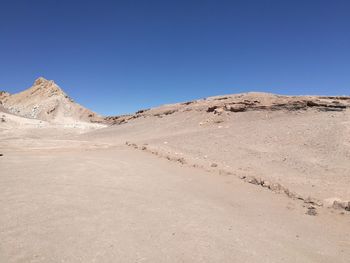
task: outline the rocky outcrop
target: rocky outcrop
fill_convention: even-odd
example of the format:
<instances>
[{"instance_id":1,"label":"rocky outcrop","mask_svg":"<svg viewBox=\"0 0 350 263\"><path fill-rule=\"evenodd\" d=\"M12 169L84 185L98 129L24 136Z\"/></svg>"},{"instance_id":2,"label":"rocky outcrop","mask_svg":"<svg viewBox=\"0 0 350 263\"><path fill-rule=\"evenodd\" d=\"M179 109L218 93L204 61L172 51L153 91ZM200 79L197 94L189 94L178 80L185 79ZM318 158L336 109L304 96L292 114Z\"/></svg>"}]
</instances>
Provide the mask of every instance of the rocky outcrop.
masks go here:
<instances>
[{"instance_id":1,"label":"rocky outcrop","mask_svg":"<svg viewBox=\"0 0 350 263\"><path fill-rule=\"evenodd\" d=\"M207 112L221 113L226 111L233 112L260 111L295 111L308 110L309 108L313 108L320 111L341 111L346 109L350 107L350 98L348 103L340 103L339 101L331 100L333 101L328 101L320 99L316 99L314 100L292 100L281 103L277 101L270 104L265 105L255 100L253 101L245 100L241 102L229 102L226 104L218 106L219 105L208 107Z\"/></svg>"},{"instance_id":2,"label":"rocky outcrop","mask_svg":"<svg viewBox=\"0 0 350 263\"><path fill-rule=\"evenodd\" d=\"M32 87L22 92L11 95L5 92L0 93L0 100L4 108L11 113L23 117L59 123L67 123L80 121L87 122L102 122L104 118L76 103L53 81L40 77L34 83Z\"/></svg>"},{"instance_id":3,"label":"rocky outcrop","mask_svg":"<svg viewBox=\"0 0 350 263\"><path fill-rule=\"evenodd\" d=\"M110 116L105 120L111 124L122 124L134 119L142 117L158 117L160 118L180 112L192 111L205 112L216 115L242 113L252 111L272 111L299 112L305 112L309 110L315 110L319 112L339 112L350 108L350 97L344 96L285 96L263 93L246 93L244 94L240 94L214 97L188 102L166 105L156 108L137 111L135 114L119 116Z\"/></svg>"}]
</instances>

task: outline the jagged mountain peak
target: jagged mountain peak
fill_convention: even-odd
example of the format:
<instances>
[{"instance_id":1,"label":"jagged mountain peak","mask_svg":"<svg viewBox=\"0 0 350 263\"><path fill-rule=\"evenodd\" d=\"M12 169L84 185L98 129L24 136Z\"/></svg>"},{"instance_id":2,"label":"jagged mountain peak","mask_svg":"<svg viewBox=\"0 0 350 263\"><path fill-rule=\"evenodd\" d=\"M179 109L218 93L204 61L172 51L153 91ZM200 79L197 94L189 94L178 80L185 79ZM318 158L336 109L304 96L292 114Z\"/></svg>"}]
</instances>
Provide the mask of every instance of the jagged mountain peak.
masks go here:
<instances>
[{"instance_id":1,"label":"jagged mountain peak","mask_svg":"<svg viewBox=\"0 0 350 263\"><path fill-rule=\"evenodd\" d=\"M25 93L29 93L28 96L33 96L31 95L40 96L46 96L50 97L53 96L61 95L65 97L68 97L64 91L52 80L48 80L43 77L38 77L35 81L32 87L25 91L23 92Z\"/></svg>"},{"instance_id":2,"label":"jagged mountain peak","mask_svg":"<svg viewBox=\"0 0 350 263\"><path fill-rule=\"evenodd\" d=\"M54 83L54 81L52 80L47 80L47 79L43 77L39 77L35 80L34 85L38 85L50 83Z\"/></svg>"}]
</instances>

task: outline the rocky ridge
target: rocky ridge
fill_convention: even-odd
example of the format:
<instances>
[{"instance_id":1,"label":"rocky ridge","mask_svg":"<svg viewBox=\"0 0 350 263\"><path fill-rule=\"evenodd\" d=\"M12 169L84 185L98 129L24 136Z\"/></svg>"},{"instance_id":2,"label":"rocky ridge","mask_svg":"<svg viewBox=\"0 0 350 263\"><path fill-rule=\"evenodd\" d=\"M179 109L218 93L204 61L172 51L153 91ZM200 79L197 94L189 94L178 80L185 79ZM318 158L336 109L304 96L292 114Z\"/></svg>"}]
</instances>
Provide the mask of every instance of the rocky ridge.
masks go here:
<instances>
[{"instance_id":1,"label":"rocky ridge","mask_svg":"<svg viewBox=\"0 0 350 263\"><path fill-rule=\"evenodd\" d=\"M34 83L32 87L22 92L15 94L10 94L6 92L0 92L0 101L3 108L10 113L19 116L27 118L36 119L58 123L71 123L79 121L86 122L102 122L103 118L97 114L76 103L53 81L40 77Z\"/></svg>"},{"instance_id":2,"label":"rocky ridge","mask_svg":"<svg viewBox=\"0 0 350 263\"><path fill-rule=\"evenodd\" d=\"M239 113L251 111L301 111L314 110L323 112L336 111L343 111L350 108L350 96L284 96L265 93L259 93L253 92L251 93L247 93L232 95L212 97L204 99L174 104L164 105L156 108L139 110L135 114L116 116L110 116L105 118L106 122L115 125L122 124L137 118L144 118L153 116L161 118L178 112L183 112L194 111L205 112L219 115L226 114Z\"/></svg>"}]
</instances>

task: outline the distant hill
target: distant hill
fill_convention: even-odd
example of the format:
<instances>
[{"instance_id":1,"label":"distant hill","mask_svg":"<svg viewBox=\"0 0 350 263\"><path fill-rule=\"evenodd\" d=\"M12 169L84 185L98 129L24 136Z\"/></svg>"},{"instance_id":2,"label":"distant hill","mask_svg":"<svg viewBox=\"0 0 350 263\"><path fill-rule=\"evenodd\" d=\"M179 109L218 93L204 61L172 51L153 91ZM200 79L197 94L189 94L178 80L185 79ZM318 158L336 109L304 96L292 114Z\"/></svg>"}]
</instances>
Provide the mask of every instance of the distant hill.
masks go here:
<instances>
[{"instance_id":1,"label":"distant hill","mask_svg":"<svg viewBox=\"0 0 350 263\"><path fill-rule=\"evenodd\" d=\"M3 91L0 94L0 100L2 107L5 110L13 114L24 117L58 123L87 122L103 122L103 117L76 103L53 81L40 77L34 83L32 87L22 92L13 95Z\"/></svg>"},{"instance_id":2,"label":"distant hill","mask_svg":"<svg viewBox=\"0 0 350 263\"><path fill-rule=\"evenodd\" d=\"M281 111L292 112L314 110L324 112L328 112L343 111L350 107L350 97L346 96L285 96L267 93L257 92L248 92L250 93L234 94L210 97L202 99L180 103L162 105L162 106L149 109L140 110L133 114L117 116L109 116L105 118L106 122L113 124L123 124L138 118L145 118L153 116L161 118L179 112L198 112L211 113L215 115L224 115L250 111L261 112Z\"/></svg>"}]
</instances>

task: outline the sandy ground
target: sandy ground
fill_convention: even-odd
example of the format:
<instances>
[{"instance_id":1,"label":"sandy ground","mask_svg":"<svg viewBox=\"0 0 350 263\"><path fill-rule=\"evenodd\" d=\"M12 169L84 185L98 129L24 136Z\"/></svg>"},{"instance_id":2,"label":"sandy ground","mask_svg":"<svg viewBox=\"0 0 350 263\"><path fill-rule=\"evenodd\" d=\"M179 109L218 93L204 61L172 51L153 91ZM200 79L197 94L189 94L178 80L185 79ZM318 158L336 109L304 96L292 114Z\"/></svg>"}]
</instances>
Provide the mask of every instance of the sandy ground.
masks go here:
<instances>
[{"instance_id":1,"label":"sandy ground","mask_svg":"<svg viewBox=\"0 0 350 263\"><path fill-rule=\"evenodd\" d=\"M12 147L10 138L5 149L2 145L0 185L0 262L348 262L350 254L350 216L319 207L316 216L306 215L307 207L300 202L244 182L234 176L223 176L216 173L188 167L123 145L90 143L80 140L50 140L26 139L31 142L22 148ZM18 146L18 141L14 139L13 144Z\"/></svg>"},{"instance_id":2,"label":"sandy ground","mask_svg":"<svg viewBox=\"0 0 350 263\"><path fill-rule=\"evenodd\" d=\"M203 112L179 112L162 118L152 117L136 119L127 123L96 131L85 135L85 139L100 142L124 143L127 141L145 146L163 155L182 157L187 163L213 170L223 170L231 172L239 176L253 176L282 184L292 191L296 192L306 197L310 196L323 201L329 199L337 198L350 201L350 110L342 112L321 112L310 110L303 112L253 112L235 113L230 115L220 116ZM214 163L218 166L214 169L210 166Z\"/></svg>"},{"instance_id":3,"label":"sandy ground","mask_svg":"<svg viewBox=\"0 0 350 263\"><path fill-rule=\"evenodd\" d=\"M333 262L350 262L350 210L331 207L334 199L345 201L350 200L350 113L348 106L350 98L314 98L286 97L264 94L246 94L225 98L221 97L195 102L170 105L126 116L107 118L116 125L109 127L101 124L80 122L58 123L20 117L3 110L0 116L0 262Z\"/></svg>"}]
</instances>

